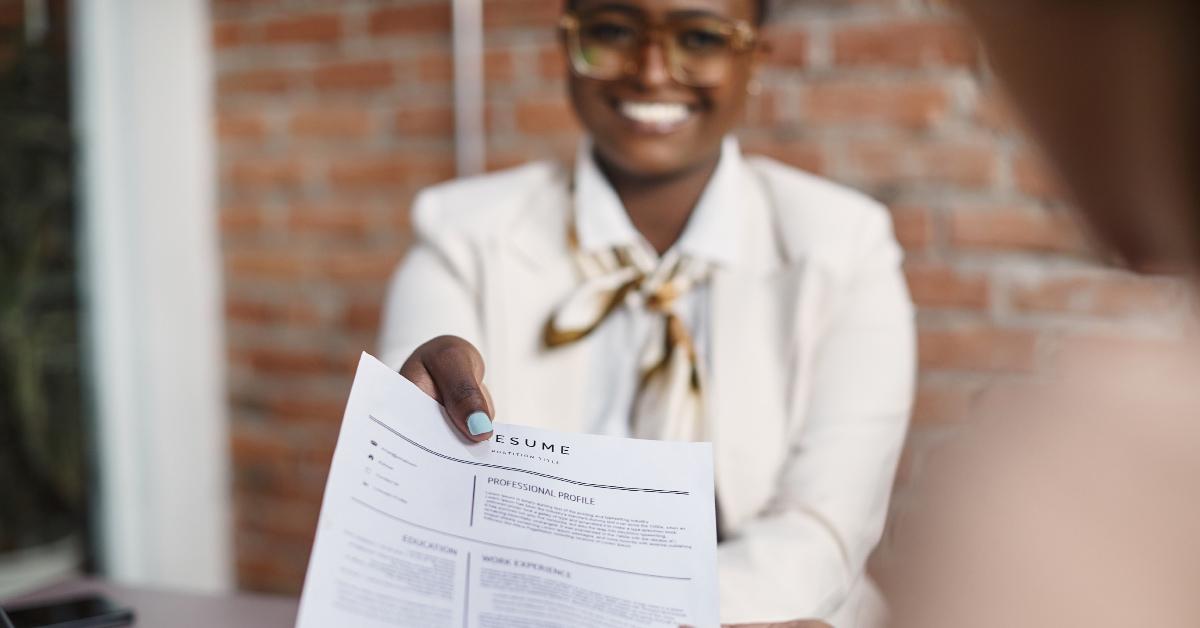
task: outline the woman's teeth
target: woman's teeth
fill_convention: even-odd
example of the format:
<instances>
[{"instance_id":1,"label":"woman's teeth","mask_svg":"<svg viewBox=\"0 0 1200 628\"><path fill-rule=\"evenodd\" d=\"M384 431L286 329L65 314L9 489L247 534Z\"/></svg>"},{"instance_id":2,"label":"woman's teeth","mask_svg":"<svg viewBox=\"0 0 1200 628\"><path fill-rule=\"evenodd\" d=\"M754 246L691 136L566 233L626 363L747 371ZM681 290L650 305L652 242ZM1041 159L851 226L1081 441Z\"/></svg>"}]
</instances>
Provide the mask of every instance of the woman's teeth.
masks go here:
<instances>
[{"instance_id":1,"label":"woman's teeth","mask_svg":"<svg viewBox=\"0 0 1200 628\"><path fill-rule=\"evenodd\" d=\"M660 126L672 126L680 123L687 119L690 111L686 105L678 103L644 102L621 102L619 109L622 115L638 123Z\"/></svg>"}]
</instances>

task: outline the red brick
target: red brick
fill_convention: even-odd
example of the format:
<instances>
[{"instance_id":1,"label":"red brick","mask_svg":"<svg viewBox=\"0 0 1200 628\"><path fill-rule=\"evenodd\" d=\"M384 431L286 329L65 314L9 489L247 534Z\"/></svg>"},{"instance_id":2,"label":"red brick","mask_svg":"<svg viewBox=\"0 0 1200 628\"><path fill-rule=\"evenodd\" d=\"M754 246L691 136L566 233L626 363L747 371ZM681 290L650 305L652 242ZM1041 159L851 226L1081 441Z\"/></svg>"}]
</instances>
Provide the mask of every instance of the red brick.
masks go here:
<instances>
[{"instance_id":1,"label":"red brick","mask_svg":"<svg viewBox=\"0 0 1200 628\"><path fill-rule=\"evenodd\" d=\"M238 554L237 565L239 574L248 566L268 572L270 586L277 587L282 583L297 579L297 585L302 581L304 565L308 557L312 539L298 540L266 536L250 530L240 530L235 537L235 546ZM261 508L258 498L264 492L235 486L235 510ZM287 499L302 503L309 503L319 509L320 490L315 496L272 496L278 499ZM287 477L281 477L283 488L288 489ZM240 511L234 516L241 517Z\"/></svg>"},{"instance_id":2,"label":"red brick","mask_svg":"<svg viewBox=\"0 0 1200 628\"><path fill-rule=\"evenodd\" d=\"M424 82L436 83L441 82L450 82L453 78L453 58L447 53L439 53L426 54L417 60L417 73L420 80Z\"/></svg>"},{"instance_id":3,"label":"red brick","mask_svg":"<svg viewBox=\"0 0 1200 628\"><path fill-rule=\"evenodd\" d=\"M949 369L973 371L998 371L1027 372L1033 369L1036 355L1037 335L1034 331L975 326L958 329L921 329L918 336L918 354L921 367L925 369Z\"/></svg>"},{"instance_id":4,"label":"red brick","mask_svg":"<svg viewBox=\"0 0 1200 628\"><path fill-rule=\"evenodd\" d=\"M371 129L369 112L360 107L353 108L326 108L305 110L294 113L289 120L289 129L293 134L304 137L316 137L340 139L357 139L367 135Z\"/></svg>"},{"instance_id":5,"label":"red brick","mask_svg":"<svg viewBox=\"0 0 1200 628\"><path fill-rule=\"evenodd\" d=\"M504 50L490 50L485 53L483 62L484 76L486 81L508 82L514 80L514 64L511 52Z\"/></svg>"},{"instance_id":6,"label":"red brick","mask_svg":"<svg viewBox=\"0 0 1200 628\"><path fill-rule=\"evenodd\" d=\"M287 325L308 327L320 323L320 315L312 303L297 300L279 303L267 301L230 297L225 302L225 316L229 321L267 326Z\"/></svg>"},{"instance_id":7,"label":"red brick","mask_svg":"<svg viewBox=\"0 0 1200 628\"><path fill-rule=\"evenodd\" d=\"M305 422L339 423L343 415L346 402L346 397L328 398L305 395L290 394L285 396L279 396L267 402L267 412L273 420L290 423Z\"/></svg>"},{"instance_id":8,"label":"red brick","mask_svg":"<svg viewBox=\"0 0 1200 628\"><path fill-rule=\"evenodd\" d=\"M362 238L370 233L372 226L371 216L361 209L351 206L308 206L302 205L290 208L288 219L288 227L291 232L336 236L346 238Z\"/></svg>"},{"instance_id":9,"label":"red brick","mask_svg":"<svg viewBox=\"0 0 1200 628\"><path fill-rule=\"evenodd\" d=\"M342 29L341 18L339 14L315 14L311 15L294 16L278 19L265 23L262 27L262 41L271 44L306 44L335 42L341 37Z\"/></svg>"},{"instance_id":10,"label":"red brick","mask_svg":"<svg viewBox=\"0 0 1200 628\"><path fill-rule=\"evenodd\" d=\"M219 214L219 222L222 233L228 235L243 233L253 233L262 230L265 223L262 211L258 207L236 206L222 207Z\"/></svg>"},{"instance_id":11,"label":"red brick","mask_svg":"<svg viewBox=\"0 0 1200 628\"><path fill-rule=\"evenodd\" d=\"M380 59L382 60L372 60L332 63L317 68L314 74L314 81L316 88L324 90L374 90L390 86L394 83L396 76L393 61Z\"/></svg>"},{"instance_id":12,"label":"red brick","mask_svg":"<svg viewBox=\"0 0 1200 628\"><path fill-rule=\"evenodd\" d=\"M217 116L217 135L219 139L231 141L261 141L266 134L267 130L266 122L262 116L254 113L222 113Z\"/></svg>"},{"instance_id":13,"label":"red brick","mask_svg":"<svg viewBox=\"0 0 1200 628\"><path fill-rule=\"evenodd\" d=\"M296 88L301 84L300 77L293 71L281 69L256 69L222 74L218 80L218 91L220 95L245 94L280 94Z\"/></svg>"},{"instance_id":14,"label":"red brick","mask_svg":"<svg viewBox=\"0 0 1200 628\"><path fill-rule=\"evenodd\" d=\"M536 158L531 153L523 151L511 152L503 152L489 151L486 157L486 170L490 172L515 167L526 163Z\"/></svg>"},{"instance_id":15,"label":"red brick","mask_svg":"<svg viewBox=\"0 0 1200 628\"><path fill-rule=\"evenodd\" d=\"M802 68L807 67L810 61L810 38L807 32L799 29L769 29L764 35L769 47L769 54L765 61L767 65L784 68Z\"/></svg>"},{"instance_id":16,"label":"red brick","mask_svg":"<svg viewBox=\"0 0 1200 628\"><path fill-rule=\"evenodd\" d=\"M921 129L933 126L947 117L950 111L951 99L946 89L937 83L908 81L901 83L884 85L853 80L841 80L807 83L801 96L804 124L825 126L838 125L882 125L915 129Z\"/></svg>"},{"instance_id":17,"label":"red brick","mask_svg":"<svg viewBox=\"0 0 1200 628\"><path fill-rule=\"evenodd\" d=\"M377 157L371 158L339 159L328 168L328 181L336 188L388 186L401 184L411 180L411 164L408 160L391 157Z\"/></svg>"},{"instance_id":18,"label":"red brick","mask_svg":"<svg viewBox=\"0 0 1200 628\"><path fill-rule=\"evenodd\" d=\"M239 554L236 561L236 571L237 589L246 591L281 596L298 597L301 592L305 573L304 568L281 566L276 558L247 559Z\"/></svg>"},{"instance_id":19,"label":"red brick","mask_svg":"<svg viewBox=\"0 0 1200 628\"><path fill-rule=\"evenodd\" d=\"M299 162L291 158L280 159L272 158L249 158L232 163L227 174L228 182L239 186L250 187L270 187L293 186L298 185L302 179L303 173Z\"/></svg>"},{"instance_id":20,"label":"red brick","mask_svg":"<svg viewBox=\"0 0 1200 628\"><path fill-rule=\"evenodd\" d=\"M286 348L264 347L240 349L230 357L233 362L247 365L259 373L268 374L294 376L333 374L341 373L342 365L321 352L291 347Z\"/></svg>"},{"instance_id":21,"label":"red brick","mask_svg":"<svg viewBox=\"0 0 1200 628\"><path fill-rule=\"evenodd\" d=\"M562 0L489 0L483 4L485 28L490 29L521 27L540 30L555 29L561 16L563 5Z\"/></svg>"},{"instance_id":22,"label":"red brick","mask_svg":"<svg viewBox=\"0 0 1200 628\"><path fill-rule=\"evenodd\" d=\"M867 185L894 185L928 183L948 184L972 188L991 187L997 168L997 156L995 150L986 145L949 142L881 141L850 142L845 148L847 164L858 180Z\"/></svg>"},{"instance_id":23,"label":"red brick","mask_svg":"<svg viewBox=\"0 0 1200 628\"><path fill-rule=\"evenodd\" d=\"M399 155L380 156L338 160L328 169L328 181L337 189L358 189L382 186L394 186L404 184L415 184L426 185L450 178L454 175L454 167L451 157Z\"/></svg>"},{"instance_id":24,"label":"red brick","mask_svg":"<svg viewBox=\"0 0 1200 628\"><path fill-rule=\"evenodd\" d=\"M236 562L236 574L237 586L239 590L275 595L296 597L300 594L305 573L304 568L291 567L280 565L277 558L246 559L239 553Z\"/></svg>"},{"instance_id":25,"label":"red brick","mask_svg":"<svg viewBox=\"0 0 1200 628\"><path fill-rule=\"evenodd\" d=\"M358 251L336 252L325 255L320 264L321 275L334 280L359 281L363 280L377 282L381 285L393 275L402 256L400 252L388 250L389 251Z\"/></svg>"},{"instance_id":26,"label":"red brick","mask_svg":"<svg viewBox=\"0 0 1200 628\"><path fill-rule=\"evenodd\" d=\"M282 499L260 495L243 495L237 501L235 509L237 522L240 528L251 532L265 535L271 538L303 543L312 541L315 533L319 511L319 505L300 499Z\"/></svg>"},{"instance_id":27,"label":"red brick","mask_svg":"<svg viewBox=\"0 0 1200 628\"><path fill-rule=\"evenodd\" d=\"M933 239L933 213L930 208L921 206L898 205L890 208L894 230L897 240L906 251L922 251L927 249L931 246Z\"/></svg>"},{"instance_id":28,"label":"red brick","mask_svg":"<svg viewBox=\"0 0 1200 628\"><path fill-rule=\"evenodd\" d=\"M368 30L370 34L378 36L403 35L410 35L430 33L445 33L451 30L451 6L449 2L426 3L382 8L372 11L368 19Z\"/></svg>"},{"instance_id":29,"label":"red brick","mask_svg":"<svg viewBox=\"0 0 1200 628\"><path fill-rule=\"evenodd\" d=\"M376 332L380 329L381 319L381 304L376 302L367 303L351 303L346 306L342 318L342 325L347 328L370 332Z\"/></svg>"},{"instance_id":30,"label":"red brick","mask_svg":"<svg viewBox=\"0 0 1200 628\"><path fill-rule=\"evenodd\" d=\"M548 99L525 100L518 102L514 113L518 130L536 135L576 131L579 127L570 106L564 98Z\"/></svg>"},{"instance_id":31,"label":"red brick","mask_svg":"<svg viewBox=\"0 0 1200 628\"><path fill-rule=\"evenodd\" d=\"M1159 315L1170 311L1181 303L1179 285L1167 280L1108 274L1093 276L1052 278L1038 283L1014 286L1011 298L1014 307L1021 311L1034 312L1072 313L1104 317L1115 317Z\"/></svg>"},{"instance_id":32,"label":"red brick","mask_svg":"<svg viewBox=\"0 0 1200 628\"><path fill-rule=\"evenodd\" d=\"M989 306L989 283L986 276L977 273L971 274L957 271L952 267L943 264L923 263L911 263L905 266L905 274L913 300L921 308L953 308L983 310Z\"/></svg>"},{"instance_id":33,"label":"red brick","mask_svg":"<svg viewBox=\"0 0 1200 628\"><path fill-rule=\"evenodd\" d=\"M293 454L293 446L270 434L263 433L263 430L254 430L240 429L236 424L230 433L230 452L231 458L235 464L246 463L265 463L286 464Z\"/></svg>"},{"instance_id":34,"label":"red brick","mask_svg":"<svg viewBox=\"0 0 1200 628\"><path fill-rule=\"evenodd\" d=\"M275 251L243 251L241 252L226 252L225 257L225 263L227 272L235 276L245 278L278 279L291 280L298 279L304 275L308 265L301 255L293 252Z\"/></svg>"},{"instance_id":35,"label":"red brick","mask_svg":"<svg viewBox=\"0 0 1200 628\"><path fill-rule=\"evenodd\" d=\"M449 105L444 106L407 106L396 112L394 119L394 126L397 132L406 136L439 136L452 137L454 129L454 123L453 112Z\"/></svg>"},{"instance_id":36,"label":"red brick","mask_svg":"<svg viewBox=\"0 0 1200 628\"><path fill-rule=\"evenodd\" d=\"M260 565L272 565L270 572L274 581L272 591L281 586L281 582L296 580L295 585L299 586L303 579L305 565L311 549L312 538L301 539L267 536L252 530L241 529L235 536L235 546L238 556L237 565L240 572L247 564ZM264 495L264 491L237 487L235 482L235 510L252 509L263 511L261 516L270 516L270 504L260 502L258 498ZM314 487L304 494L273 496L277 499L285 499L299 503L309 503L313 509L319 508L325 474L321 473L322 486ZM271 480L280 480L284 491L292 488L286 476L281 477L285 470L280 469L271 474ZM234 516L242 517L240 511Z\"/></svg>"},{"instance_id":37,"label":"red brick","mask_svg":"<svg viewBox=\"0 0 1200 628\"><path fill-rule=\"evenodd\" d=\"M819 173L826 167L824 150L819 145L803 141L765 142L748 141L743 144L744 153L762 155L788 164L802 170Z\"/></svg>"},{"instance_id":38,"label":"red brick","mask_svg":"<svg viewBox=\"0 0 1200 628\"><path fill-rule=\"evenodd\" d=\"M246 28L243 24L236 22L215 22L212 27L212 43L214 48L218 50L230 48L240 45L246 42L247 37Z\"/></svg>"},{"instance_id":39,"label":"red brick","mask_svg":"<svg viewBox=\"0 0 1200 628\"><path fill-rule=\"evenodd\" d=\"M952 212L950 216L950 239L953 246L966 249L1013 250L1080 252L1084 249L1084 240L1078 228L1071 219L1061 214L1035 209L993 209L989 210L961 209Z\"/></svg>"},{"instance_id":40,"label":"red brick","mask_svg":"<svg viewBox=\"0 0 1200 628\"><path fill-rule=\"evenodd\" d=\"M292 587L299 588L304 580L305 564L312 545L312 538L302 539L269 536L242 525L242 513L235 513L240 528L234 538L234 549L238 558L236 565L239 580L247 580L238 584L252 590L298 597L299 591L289 591ZM246 508L261 508L252 498L265 493L261 490L237 490L235 481L235 496L239 497L239 502L248 502ZM287 480L282 469L271 469L270 476L273 480ZM318 502L319 494L315 497L289 497L296 500ZM242 479L240 474L235 474L234 480ZM235 509L242 508L240 503L235 505ZM259 516L270 516L269 512Z\"/></svg>"},{"instance_id":41,"label":"red brick","mask_svg":"<svg viewBox=\"0 0 1200 628\"><path fill-rule=\"evenodd\" d=\"M956 23L935 21L914 21L910 22L885 22L876 24L845 26L837 29L833 36L834 62L839 65L854 66L884 66L907 67L958 66L975 64L977 57L977 44L964 27Z\"/></svg>"},{"instance_id":42,"label":"red brick","mask_svg":"<svg viewBox=\"0 0 1200 628\"><path fill-rule=\"evenodd\" d=\"M539 50L537 55L538 63L538 73L541 78L546 79L563 79L567 74L568 69L566 57L560 45L552 45Z\"/></svg>"}]
</instances>

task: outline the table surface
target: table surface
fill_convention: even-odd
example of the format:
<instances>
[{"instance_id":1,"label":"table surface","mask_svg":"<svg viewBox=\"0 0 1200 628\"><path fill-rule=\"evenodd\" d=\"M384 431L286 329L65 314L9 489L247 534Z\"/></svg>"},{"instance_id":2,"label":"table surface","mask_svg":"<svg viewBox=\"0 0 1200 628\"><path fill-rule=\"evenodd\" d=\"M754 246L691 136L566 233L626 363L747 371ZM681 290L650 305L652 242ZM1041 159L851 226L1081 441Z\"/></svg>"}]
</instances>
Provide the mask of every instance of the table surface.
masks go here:
<instances>
[{"instance_id":1,"label":"table surface","mask_svg":"<svg viewBox=\"0 0 1200 628\"><path fill-rule=\"evenodd\" d=\"M60 583L4 601L4 607L87 594L100 594L134 610L136 620L134 625L144 628L194 628L216 626L228 628L282 628L294 626L298 608L298 600L286 597L240 593L221 595L196 594L123 586L92 578L81 578Z\"/></svg>"}]
</instances>

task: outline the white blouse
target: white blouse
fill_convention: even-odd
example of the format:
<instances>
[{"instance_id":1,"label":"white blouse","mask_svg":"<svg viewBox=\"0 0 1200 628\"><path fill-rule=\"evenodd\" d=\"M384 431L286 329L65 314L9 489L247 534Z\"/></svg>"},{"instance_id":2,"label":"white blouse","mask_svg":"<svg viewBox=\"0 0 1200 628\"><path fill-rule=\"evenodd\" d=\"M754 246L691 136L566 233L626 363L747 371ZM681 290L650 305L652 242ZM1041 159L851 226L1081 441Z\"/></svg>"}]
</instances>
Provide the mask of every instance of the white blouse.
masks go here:
<instances>
[{"instance_id":1,"label":"white blouse","mask_svg":"<svg viewBox=\"0 0 1200 628\"><path fill-rule=\"evenodd\" d=\"M660 314L644 309L639 293L629 293L626 306L612 312L597 329L579 342L591 344L591 363L588 376L592 390L606 392L588 397L584 411L588 433L630 437L630 419L639 379L639 356ZM673 250L717 266L737 264L739 241L734 235L738 231L736 183L743 166L737 139L729 137L723 141L720 160ZM654 249L634 227L618 196L595 163L591 142L583 141L579 148L574 168L575 186L573 198L574 222L581 250L585 252L598 251L624 245L638 247L651 259L660 259ZM709 282L702 282L683 295L676 309L692 336L701 368L705 368L708 362Z\"/></svg>"}]
</instances>

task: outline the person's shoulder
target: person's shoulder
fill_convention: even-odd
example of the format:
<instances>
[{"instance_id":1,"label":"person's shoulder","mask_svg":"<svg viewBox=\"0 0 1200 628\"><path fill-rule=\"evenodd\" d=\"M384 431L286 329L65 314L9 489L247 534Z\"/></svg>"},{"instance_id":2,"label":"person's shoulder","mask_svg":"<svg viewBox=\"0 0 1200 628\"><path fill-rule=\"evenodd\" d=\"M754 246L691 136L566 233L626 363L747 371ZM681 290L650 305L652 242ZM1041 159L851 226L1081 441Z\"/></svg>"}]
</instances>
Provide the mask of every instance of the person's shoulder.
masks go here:
<instances>
[{"instance_id":1,"label":"person's shoulder","mask_svg":"<svg viewBox=\"0 0 1200 628\"><path fill-rule=\"evenodd\" d=\"M862 246L865 240L893 239L890 214L884 205L861 191L795 168L765 156L749 156L746 161L762 183L772 208L783 239L791 252L798 256L805 256L817 251L824 251L841 257L838 252L851 254Z\"/></svg>"},{"instance_id":2,"label":"person's shoulder","mask_svg":"<svg viewBox=\"0 0 1200 628\"><path fill-rule=\"evenodd\" d=\"M419 192L413 206L414 222L419 229L448 230L467 230L488 233L512 221L523 211L532 205L531 201L538 195L563 187L563 166L558 162L547 160L533 162L494 172L451 180L425 188Z\"/></svg>"},{"instance_id":3,"label":"person's shoulder","mask_svg":"<svg viewBox=\"0 0 1200 628\"><path fill-rule=\"evenodd\" d=\"M790 213L820 216L832 221L853 223L887 211L883 205L863 192L850 187L801 170L768 157L755 155L747 158L749 166L757 172L767 185L769 190L777 200L786 199L790 201L780 204L780 210Z\"/></svg>"}]
</instances>

